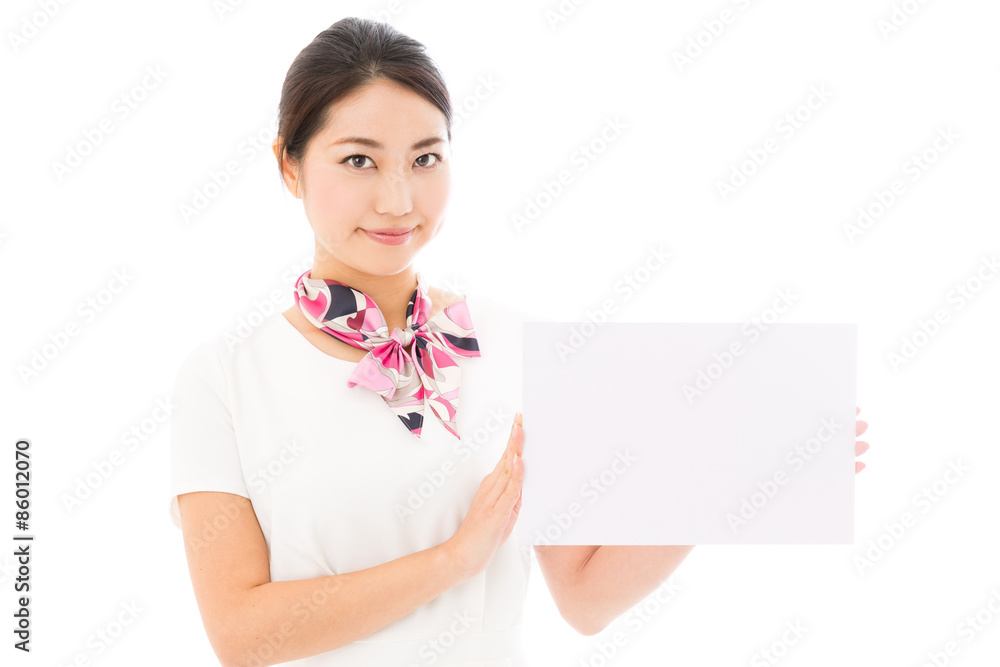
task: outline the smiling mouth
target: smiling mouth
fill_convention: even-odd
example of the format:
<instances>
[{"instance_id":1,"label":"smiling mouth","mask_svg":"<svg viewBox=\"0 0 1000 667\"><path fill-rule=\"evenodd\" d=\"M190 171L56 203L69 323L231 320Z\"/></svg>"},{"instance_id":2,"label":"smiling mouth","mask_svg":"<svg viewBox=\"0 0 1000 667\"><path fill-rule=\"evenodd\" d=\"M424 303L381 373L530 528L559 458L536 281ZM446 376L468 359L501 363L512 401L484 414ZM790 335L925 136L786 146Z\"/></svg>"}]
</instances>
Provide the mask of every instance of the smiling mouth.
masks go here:
<instances>
[{"instance_id":1,"label":"smiling mouth","mask_svg":"<svg viewBox=\"0 0 1000 667\"><path fill-rule=\"evenodd\" d=\"M382 244L393 246L399 246L407 243L411 237L415 228L409 228L405 229L390 229L383 232L375 230L363 230L369 239Z\"/></svg>"},{"instance_id":2,"label":"smiling mouth","mask_svg":"<svg viewBox=\"0 0 1000 667\"><path fill-rule=\"evenodd\" d=\"M369 229L363 230L373 234L393 236L397 236L406 234L412 231L414 228L387 228L385 229Z\"/></svg>"}]
</instances>

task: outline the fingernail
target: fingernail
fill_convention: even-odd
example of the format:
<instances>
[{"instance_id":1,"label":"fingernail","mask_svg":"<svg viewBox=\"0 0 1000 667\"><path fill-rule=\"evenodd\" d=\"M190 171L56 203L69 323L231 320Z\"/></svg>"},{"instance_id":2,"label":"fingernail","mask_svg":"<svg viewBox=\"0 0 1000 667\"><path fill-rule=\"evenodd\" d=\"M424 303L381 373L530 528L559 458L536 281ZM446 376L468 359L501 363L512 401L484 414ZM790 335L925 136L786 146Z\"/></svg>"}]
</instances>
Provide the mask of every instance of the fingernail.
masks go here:
<instances>
[{"instance_id":1,"label":"fingernail","mask_svg":"<svg viewBox=\"0 0 1000 667\"><path fill-rule=\"evenodd\" d=\"M523 421L522 412L518 411L515 416L515 422L519 425L523 425Z\"/></svg>"}]
</instances>

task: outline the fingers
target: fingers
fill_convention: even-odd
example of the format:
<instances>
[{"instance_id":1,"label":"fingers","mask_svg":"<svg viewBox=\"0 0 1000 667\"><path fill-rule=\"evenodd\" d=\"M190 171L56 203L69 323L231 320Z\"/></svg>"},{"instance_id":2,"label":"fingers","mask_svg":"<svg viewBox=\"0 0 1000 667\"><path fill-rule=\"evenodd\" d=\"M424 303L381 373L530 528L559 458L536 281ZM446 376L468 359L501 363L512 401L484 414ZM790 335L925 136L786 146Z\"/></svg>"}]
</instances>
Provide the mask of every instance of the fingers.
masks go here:
<instances>
[{"instance_id":1,"label":"fingers","mask_svg":"<svg viewBox=\"0 0 1000 667\"><path fill-rule=\"evenodd\" d=\"M507 445L502 459L505 463L505 467L509 466L512 462L512 454L521 454L523 451L523 433L521 413L517 412L514 417ZM497 469L501 468L498 461Z\"/></svg>"},{"instance_id":2,"label":"fingers","mask_svg":"<svg viewBox=\"0 0 1000 667\"><path fill-rule=\"evenodd\" d=\"M855 448L856 456L860 455L869 449L869 444L864 441L857 441ZM866 466L866 464L857 460L855 463L855 470L856 474L860 473ZM861 435L867 427L866 422L858 422L857 431L857 435Z\"/></svg>"},{"instance_id":3,"label":"fingers","mask_svg":"<svg viewBox=\"0 0 1000 667\"><path fill-rule=\"evenodd\" d=\"M511 472L514 456L517 452L517 447L521 438L521 429L515 422L512 426L512 430L502 460L503 464L501 472L503 476L509 476Z\"/></svg>"},{"instance_id":4,"label":"fingers","mask_svg":"<svg viewBox=\"0 0 1000 667\"><path fill-rule=\"evenodd\" d=\"M508 448L508 453L505 457L505 467L495 481L489 496L492 507L500 507L509 510L520 491L521 481L523 477L523 463L520 456Z\"/></svg>"},{"instance_id":5,"label":"fingers","mask_svg":"<svg viewBox=\"0 0 1000 667\"><path fill-rule=\"evenodd\" d=\"M512 426L507 446L504 451L504 452L491 474L492 475L497 475L502 473L505 466L509 464L508 458L509 459L511 452L511 445L515 436L516 420L512 425Z\"/></svg>"},{"instance_id":6,"label":"fingers","mask_svg":"<svg viewBox=\"0 0 1000 667\"><path fill-rule=\"evenodd\" d=\"M502 492L493 507L508 510L514 506L519 499L521 494L521 481L523 477L523 463L519 455L514 455L512 465L509 474L505 475L506 484Z\"/></svg>"},{"instance_id":7,"label":"fingers","mask_svg":"<svg viewBox=\"0 0 1000 667\"><path fill-rule=\"evenodd\" d=\"M489 487L489 498L491 505L494 504L506 485L511 476L513 465L515 452L514 445L521 439L520 430L516 422L512 426L511 434L503 455L498 462L497 465L487 478L488 482L484 480Z\"/></svg>"},{"instance_id":8,"label":"fingers","mask_svg":"<svg viewBox=\"0 0 1000 667\"><path fill-rule=\"evenodd\" d=\"M856 419L856 437L858 437L865 433L868 427L868 423L864 421ZM855 451L857 456L863 453L869 449L869 443L862 441L857 441ZM858 462L856 460L856 474L866 467L866 463ZM860 406L856 406L856 416L860 414Z\"/></svg>"},{"instance_id":9,"label":"fingers","mask_svg":"<svg viewBox=\"0 0 1000 667\"><path fill-rule=\"evenodd\" d=\"M507 461L504 471L504 475L509 477L513 475L515 466L521 463L521 453L523 450L523 430L519 423L515 423L514 430L508 445Z\"/></svg>"},{"instance_id":10,"label":"fingers","mask_svg":"<svg viewBox=\"0 0 1000 667\"><path fill-rule=\"evenodd\" d=\"M512 438L508 446L512 449L513 453L519 455L523 455L524 432L523 427L519 424L517 424L517 431Z\"/></svg>"},{"instance_id":11,"label":"fingers","mask_svg":"<svg viewBox=\"0 0 1000 667\"><path fill-rule=\"evenodd\" d=\"M517 489L519 495L521 479L523 475L523 465L520 454L523 450L523 433L521 412L516 412L507 445L504 452L493 471L484 480L480 487L487 487L486 499L490 506L494 507L508 490L513 487ZM509 502L503 504L509 508L516 499L508 498Z\"/></svg>"},{"instance_id":12,"label":"fingers","mask_svg":"<svg viewBox=\"0 0 1000 667\"><path fill-rule=\"evenodd\" d=\"M519 410L515 416L515 421L518 426L518 436L515 451L519 456L523 456L523 445L524 441L523 430L523 415Z\"/></svg>"},{"instance_id":13,"label":"fingers","mask_svg":"<svg viewBox=\"0 0 1000 667\"><path fill-rule=\"evenodd\" d=\"M520 425L515 421L513 425L504 457L504 474L509 474L514 455L519 454L522 449L523 439L523 431Z\"/></svg>"}]
</instances>

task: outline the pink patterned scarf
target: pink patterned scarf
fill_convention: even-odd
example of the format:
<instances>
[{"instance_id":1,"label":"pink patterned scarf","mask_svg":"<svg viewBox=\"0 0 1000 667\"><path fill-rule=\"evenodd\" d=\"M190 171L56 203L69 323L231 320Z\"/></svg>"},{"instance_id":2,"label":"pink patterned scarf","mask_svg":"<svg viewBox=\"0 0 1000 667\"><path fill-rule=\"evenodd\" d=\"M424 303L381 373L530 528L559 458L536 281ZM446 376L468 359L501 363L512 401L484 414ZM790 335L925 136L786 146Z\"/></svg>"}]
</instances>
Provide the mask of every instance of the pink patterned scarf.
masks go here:
<instances>
[{"instance_id":1,"label":"pink patterned scarf","mask_svg":"<svg viewBox=\"0 0 1000 667\"><path fill-rule=\"evenodd\" d=\"M462 440L454 427L459 399L460 369L455 360L456 356L480 357L479 346L464 296L430 318L431 300L419 283L407 306L406 329L396 328L390 333L386 322L374 301L361 291L335 280L310 278L311 268L299 276L294 287L295 304L303 315L322 331L352 346L370 350L354 370L347 383L349 387L360 385L378 393L409 430L419 439L423 423L424 398L447 430Z\"/></svg>"}]
</instances>

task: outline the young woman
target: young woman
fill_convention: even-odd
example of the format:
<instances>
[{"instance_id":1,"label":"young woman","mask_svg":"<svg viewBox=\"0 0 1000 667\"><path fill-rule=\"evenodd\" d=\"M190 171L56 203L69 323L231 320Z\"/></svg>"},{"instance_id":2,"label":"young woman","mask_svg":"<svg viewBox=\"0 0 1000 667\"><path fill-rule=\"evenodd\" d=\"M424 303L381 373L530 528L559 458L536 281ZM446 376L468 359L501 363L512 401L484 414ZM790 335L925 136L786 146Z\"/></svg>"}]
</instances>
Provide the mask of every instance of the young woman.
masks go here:
<instances>
[{"instance_id":1,"label":"young woman","mask_svg":"<svg viewBox=\"0 0 1000 667\"><path fill-rule=\"evenodd\" d=\"M313 266L289 286L296 305L265 320L246 341L231 347L220 338L201 343L186 359L176 377L171 432L173 522L182 528L194 592L210 643L223 665L385 665L457 664L495 667L524 664L519 621L530 568L530 550L511 537L521 504L524 435L518 408L521 330L517 310L492 298L469 298L426 284L413 266L415 255L441 231L449 190L451 108L445 83L421 45L385 24L347 17L321 33L294 60L284 80L274 152L286 187L302 203L316 239ZM694 547L565 546L534 549L547 584L563 617L582 634L594 634L658 587Z\"/></svg>"}]
</instances>

